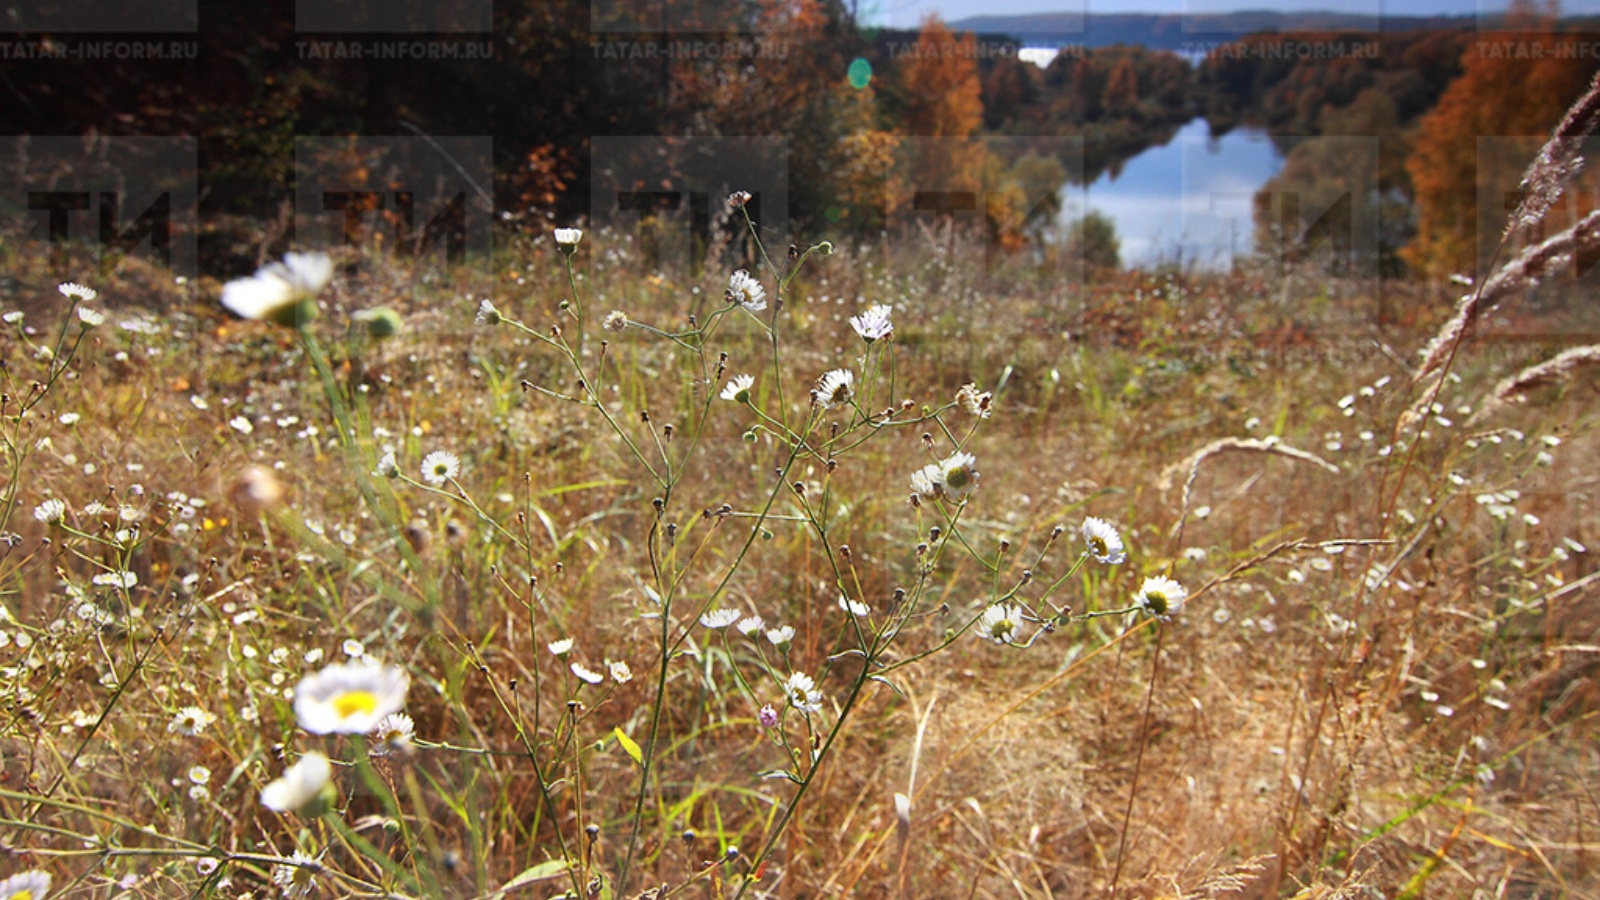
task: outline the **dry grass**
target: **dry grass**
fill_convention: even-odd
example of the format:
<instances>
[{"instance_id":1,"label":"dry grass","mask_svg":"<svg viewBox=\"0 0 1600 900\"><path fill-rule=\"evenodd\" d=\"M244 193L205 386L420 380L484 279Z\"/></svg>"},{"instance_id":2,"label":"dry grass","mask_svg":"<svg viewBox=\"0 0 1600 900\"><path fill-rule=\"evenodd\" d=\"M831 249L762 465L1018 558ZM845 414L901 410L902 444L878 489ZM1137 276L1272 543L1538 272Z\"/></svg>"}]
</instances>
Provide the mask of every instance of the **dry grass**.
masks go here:
<instances>
[{"instance_id":1,"label":"dry grass","mask_svg":"<svg viewBox=\"0 0 1600 900\"><path fill-rule=\"evenodd\" d=\"M1026 275L999 282L956 258L939 266L844 248L803 275L785 311L784 391L795 417L815 376L862 354L846 320L870 301L894 302L898 396L936 408L968 381L995 392L995 411L969 443L983 477L959 524L978 556L946 553L891 660L933 646L1033 564L1056 526L1067 530L1041 574L1078 553L1077 524L1090 513L1122 527L1130 562L1080 569L1056 597L1080 612L1124 606L1145 575L1168 574L1189 587L1190 601L1170 623L1115 616L1074 621L1021 651L971 637L866 689L749 897L1597 896L1596 710L1600 708L1596 406L1590 369L1465 425L1507 370L1500 347L1460 349L1420 434L1396 432L1397 417L1419 399L1406 367L1441 311L1386 285L1398 330L1365 316L1373 298L1311 276L1130 274L1068 291ZM907 503L909 474L929 460L918 426L882 435L829 471L811 460L787 476L834 495L826 542L798 522L774 521L723 589L716 586L750 524L702 510L757 508L782 457L771 439L743 440L752 419L719 400L661 517L651 510L658 491L596 413L552 396L580 392L555 353L510 328L473 325L479 296L543 332L566 290L552 248L532 243L494 260L493 279L350 256L316 325L355 413L366 466L389 443L408 475L435 448L462 455L460 486L477 505L404 485L384 495L419 550L409 559L332 437L326 400L300 348L280 329L229 320L214 304L217 287L115 272L97 285L109 314L41 405L7 424L17 498L0 567L8 642L0 650L0 835L12 869L46 868L67 896L263 896L276 860L297 848L323 856L322 897L362 893L334 871L405 894L492 897L523 871L586 845L584 825L599 826L594 868L613 878L624 858L640 771L613 737L646 734L660 661L644 589L671 523L685 602L728 604L796 628L792 666L819 675L833 722L852 672L831 562L849 544L848 576L882 621L891 591L917 582L916 547L938 518ZM702 870L732 844L755 857L795 789L759 774L785 763L732 674L756 677L751 645L694 628L667 674L661 744L627 896L665 882L683 896L715 896L745 861ZM283 691L349 640L412 671L409 711L428 746L338 774L339 812L312 820L266 812L258 790L308 748L356 761L359 743L300 732ZM677 453L711 384L699 359L631 329L610 339L600 390L641 448L674 423ZM588 307L592 323L613 308L666 328L716 309L727 273L647 278L605 272L607 236L589 235L578 259L611 292ZM564 703L575 683L544 644L570 634L587 666L626 659L633 681L584 691L575 724ZM14 260L17 299L43 341L61 318L52 274ZM239 513L227 488L252 463L276 470L289 499L262 519ZM381 301L401 307L407 330L386 342L342 341L349 311ZM13 329L3 333L8 418L45 365ZM752 371L767 352L758 334L729 325L706 349ZM174 713L193 703L218 716L198 737L168 733ZM73 533L39 523L29 512L51 496L66 501ZM556 896L571 882L534 876L504 896ZM138 575L127 592L96 588L91 576L108 568ZM539 747L548 802L519 733ZM204 796L191 796L194 765L210 769ZM773 385L759 381L757 400L776 413ZM203 875L197 857L227 859Z\"/></svg>"}]
</instances>

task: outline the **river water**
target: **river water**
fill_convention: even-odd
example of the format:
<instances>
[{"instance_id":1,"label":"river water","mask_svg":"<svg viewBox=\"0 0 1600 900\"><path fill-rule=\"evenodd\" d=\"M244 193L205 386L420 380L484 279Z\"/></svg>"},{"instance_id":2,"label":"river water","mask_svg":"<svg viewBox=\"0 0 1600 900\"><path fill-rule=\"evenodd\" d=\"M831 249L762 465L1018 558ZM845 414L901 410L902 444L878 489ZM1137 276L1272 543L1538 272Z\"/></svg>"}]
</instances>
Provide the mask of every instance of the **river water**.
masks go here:
<instances>
[{"instance_id":1,"label":"river water","mask_svg":"<svg viewBox=\"0 0 1600 900\"><path fill-rule=\"evenodd\" d=\"M1205 119L1195 119L1181 128L1169 143L1148 149L1127 161L1115 176L1108 172L1088 186L1067 184L1062 193L1062 223L1066 226L1092 208L1111 218L1116 225L1123 266L1147 268L1176 263L1186 268L1226 269L1236 255L1248 255L1253 249L1252 197L1285 163L1262 130L1240 127L1219 138L1211 139Z\"/></svg>"}]
</instances>

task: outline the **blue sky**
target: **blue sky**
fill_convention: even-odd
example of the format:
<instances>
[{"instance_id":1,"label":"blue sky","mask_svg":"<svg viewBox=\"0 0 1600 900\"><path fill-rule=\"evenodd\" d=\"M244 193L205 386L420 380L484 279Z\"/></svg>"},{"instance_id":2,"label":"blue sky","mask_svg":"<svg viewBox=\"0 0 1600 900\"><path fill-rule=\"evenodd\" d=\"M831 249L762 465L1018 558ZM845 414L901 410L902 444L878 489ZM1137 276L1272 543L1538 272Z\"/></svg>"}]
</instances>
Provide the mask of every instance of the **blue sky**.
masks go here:
<instances>
[{"instance_id":1,"label":"blue sky","mask_svg":"<svg viewBox=\"0 0 1600 900\"><path fill-rule=\"evenodd\" d=\"M1288 11L1330 10L1375 15L1389 14L1402 15L1475 15L1504 9L1505 0L1254 0L1088 0L859 0L863 18L873 23L893 27L914 27L928 11L937 10L948 22L975 15L1001 15L1047 12L1112 13L1141 12L1171 13L1223 11L1266 8ZM1596 11L1600 6L1600 0L1568 0L1561 6L1568 11Z\"/></svg>"}]
</instances>

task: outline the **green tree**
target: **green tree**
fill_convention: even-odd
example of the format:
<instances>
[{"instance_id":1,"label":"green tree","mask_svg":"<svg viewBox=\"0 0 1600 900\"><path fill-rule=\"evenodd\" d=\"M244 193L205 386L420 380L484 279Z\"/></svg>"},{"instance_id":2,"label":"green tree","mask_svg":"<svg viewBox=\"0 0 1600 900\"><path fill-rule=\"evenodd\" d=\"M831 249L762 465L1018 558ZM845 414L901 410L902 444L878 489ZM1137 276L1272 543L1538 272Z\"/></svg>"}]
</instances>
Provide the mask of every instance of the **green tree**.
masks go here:
<instances>
[{"instance_id":1,"label":"green tree","mask_svg":"<svg viewBox=\"0 0 1600 900\"><path fill-rule=\"evenodd\" d=\"M1067 246L1068 259L1082 262L1086 275L1121 269L1120 242L1114 223L1110 217L1097 210L1090 210L1082 217L1073 222L1068 231Z\"/></svg>"}]
</instances>

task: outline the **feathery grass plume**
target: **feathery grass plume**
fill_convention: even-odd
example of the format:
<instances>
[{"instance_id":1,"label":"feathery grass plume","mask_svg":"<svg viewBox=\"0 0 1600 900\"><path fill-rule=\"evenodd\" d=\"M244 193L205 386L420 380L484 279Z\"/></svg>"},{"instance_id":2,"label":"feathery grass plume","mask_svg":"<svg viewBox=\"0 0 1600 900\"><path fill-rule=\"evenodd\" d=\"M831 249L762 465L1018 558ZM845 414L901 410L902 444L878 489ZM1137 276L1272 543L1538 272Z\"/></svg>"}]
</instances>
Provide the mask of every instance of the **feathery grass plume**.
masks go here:
<instances>
[{"instance_id":1,"label":"feathery grass plume","mask_svg":"<svg viewBox=\"0 0 1600 900\"><path fill-rule=\"evenodd\" d=\"M1565 116L1529 167L1521 182L1525 196L1507 223L1506 236L1539 223L1562 193L1566 184L1581 171L1583 161L1580 152L1583 142L1600 127L1600 73L1597 73L1584 95L1570 107Z\"/></svg>"},{"instance_id":2,"label":"feathery grass plume","mask_svg":"<svg viewBox=\"0 0 1600 900\"><path fill-rule=\"evenodd\" d=\"M1197 476L1201 463L1212 456L1231 451L1274 454L1315 465L1335 474L1340 472L1337 466L1309 452L1300 450L1273 439L1221 438L1208 443L1177 463L1170 465L1163 470L1157 482L1157 487L1163 491L1170 490L1175 473L1185 470L1189 473L1185 482L1185 505L1188 498L1189 490Z\"/></svg>"},{"instance_id":3,"label":"feathery grass plume","mask_svg":"<svg viewBox=\"0 0 1600 900\"><path fill-rule=\"evenodd\" d=\"M1413 386L1447 363L1464 338L1468 327L1507 294L1533 286L1539 279L1575 255L1600 247L1600 211L1592 211L1570 228L1538 244L1526 248L1517 258L1503 265L1460 301L1455 315L1434 337L1424 352L1424 362L1413 376ZM1506 237L1541 221L1569 181L1582 167L1579 152L1582 142L1600 126L1600 74L1582 97L1574 103L1529 168L1521 183L1528 192L1507 224ZM1420 420L1433 403L1440 381L1434 380L1399 418L1400 428L1407 428Z\"/></svg>"},{"instance_id":4,"label":"feathery grass plume","mask_svg":"<svg viewBox=\"0 0 1600 900\"><path fill-rule=\"evenodd\" d=\"M1600 344L1571 348L1550 359L1525 368L1517 373L1501 380L1471 421L1477 422L1509 403L1538 387L1568 381L1578 372L1600 365Z\"/></svg>"},{"instance_id":5,"label":"feathery grass plume","mask_svg":"<svg viewBox=\"0 0 1600 900\"><path fill-rule=\"evenodd\" d=\"M1458 304L1456 314L1435 336L1424 351L1424 361L1413 378L1413 385L1443 365L1449 358L1454 347L1464 338L1467 328L1483 313L1490 309L1508 294L1534 285L1538 280L1575 255L1600 249L1600 209L1586 215L1572 227L1540 243L1527 248L1515 259L1505 264L1483 283L1478 291L1465 295Z\"/></svg>"},{"instance_id":6,"label":"feathery grass plume","mask_svg":"<svg viewBox=\"0 0 1600 900\"><path fill-rule=\"evenodd\" d=\"M1177 472L1188 471L1183 486L1180 518L1174 528L1175 538L1180 538L1189 515L1192 487L1198 476L1201 466L1208 458L1222 453L1236 451L1241 452L1275 454L1317 466L1333 474L1341 472L1337 466L1313 454L1284 444L1274 437L1266 439L1226 438L1217 439L1203 446L1184 459L1165 468L1157 480L1156 487L1163 492L1169 491Z\"/></svg>"}]
</instances>

